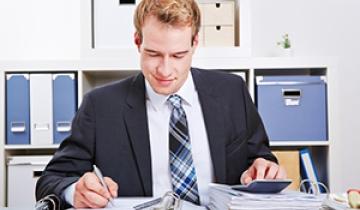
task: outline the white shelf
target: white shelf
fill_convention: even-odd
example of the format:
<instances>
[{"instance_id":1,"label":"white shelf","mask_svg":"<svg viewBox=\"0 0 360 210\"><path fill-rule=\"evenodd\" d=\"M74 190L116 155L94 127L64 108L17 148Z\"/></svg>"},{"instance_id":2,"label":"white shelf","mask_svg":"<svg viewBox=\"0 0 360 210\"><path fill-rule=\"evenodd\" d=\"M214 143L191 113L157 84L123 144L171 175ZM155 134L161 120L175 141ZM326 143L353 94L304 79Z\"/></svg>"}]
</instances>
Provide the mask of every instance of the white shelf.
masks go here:
<instances>
[{"instance_id":1,"label":"white shelf","mask_svg":"<svg viewBox=\"0 0 360 210\"><path fill-rule=\"evenodd\" d=\"M270 146L329 146L329 141L270 141Z\"/></svg>"},{"instance_id":2,"label":"white shelf","mask_svg":"<svg viewBox=\"0 0 360 210\"><path fill-rule=\"evenodd\" d=\"M4 146L5 150L29 150L46 149L57 149L59 146L59 144L55 144L53 145L6 145Z\"/></svg>"}]
</instances>

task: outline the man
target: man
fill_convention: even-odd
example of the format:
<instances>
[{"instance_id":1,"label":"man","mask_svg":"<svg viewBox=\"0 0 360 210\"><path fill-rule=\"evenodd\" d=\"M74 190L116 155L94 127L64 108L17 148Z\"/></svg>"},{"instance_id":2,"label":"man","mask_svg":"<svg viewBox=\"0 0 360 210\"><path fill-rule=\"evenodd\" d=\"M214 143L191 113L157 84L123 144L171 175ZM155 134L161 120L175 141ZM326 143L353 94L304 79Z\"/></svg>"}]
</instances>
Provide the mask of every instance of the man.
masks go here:
<instances>
[{"instance_id":1,"label":"man","mask_svg":"<svg viewBox=\"0 0 360 210\"><path fill-rule=\"evenodd\" d=\"M285 171L277 165L276 159L270 152L268 141L262 122L250 98L246 86L240 77L228 74L191 68L192 57L198 44L198 33L200 25L200 12L194 0L144 0L138 5L134 18L136 30L134 40L140 54L141 74L95 90L86 95L73 121L72 134L63 142L37 183L36 195L38 199L52 193L76 208L97 208L106 206L110 197L125 196L158 196L169 190L173 190L184 199L197 204L207 204L208 183L213 182L232 184L247 183L254 179L273 179L286 177ZM104 188L95 174L91 172L94 163L103 171L109 191Z\"/></svg>"}]
</instances>

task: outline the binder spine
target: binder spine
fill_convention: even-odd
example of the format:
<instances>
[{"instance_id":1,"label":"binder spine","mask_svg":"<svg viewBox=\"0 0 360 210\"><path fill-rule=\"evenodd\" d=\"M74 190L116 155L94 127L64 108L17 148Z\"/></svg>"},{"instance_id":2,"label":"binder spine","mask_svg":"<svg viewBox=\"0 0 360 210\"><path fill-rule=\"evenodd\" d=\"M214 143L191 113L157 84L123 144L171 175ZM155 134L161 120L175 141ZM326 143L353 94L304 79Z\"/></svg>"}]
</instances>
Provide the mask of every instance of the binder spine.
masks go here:
<instances>
[{"instance_id":1,"label":"binder spine","mask_svg":"<svg viewBox=\"0 0 360 210\"><path fill-rule=\"evenodd\" d=\"M31 145L51 145L53 142L53 133L52 98L52 83L51 74L30 74L30 110L31 132Z\"/></svg>"},{"instance_id":2,"label":"binder spine","mask_svg":"<svg viewBox=\"0 0 360 210\"><path fill-rule=\"evenodd\" d=\"M54 120L53 124L54 132L53 134L54 144L58 144L71 133L71 122L76 110L76 89L75 74L54 74L53 77L53 118Z\"/></svg>"},{"instance_id":3,"label":"binder spine","mask_svg":"<svg viewBox=\"0 0 360 210\"><path fill-rule=\"evenodd\" d=\"M326 185L324 188L324 184L319 181L318 174L316 169L312 158L310 152L308 148L305 148L300 150L301 169L301 174L303 178L302 183L304 183L307 189L305 190L309 193L317 194L325 192L327 188ZM300 188L303 184L299 184L301 185Z\"/></svg>"},{"instance_id":4,"label":"binder spine","mask_svg":"<svg viewBox=\"0 0 360 210\"><path fill-rule=\"evenodd\" d=\"M7 74L6 83L6 127L7 133L6 144L30 144L30 128L29 124L30 122L30 113L29 106L30 102L29 95L29 74Z\"/></svg>"}]
</instances>

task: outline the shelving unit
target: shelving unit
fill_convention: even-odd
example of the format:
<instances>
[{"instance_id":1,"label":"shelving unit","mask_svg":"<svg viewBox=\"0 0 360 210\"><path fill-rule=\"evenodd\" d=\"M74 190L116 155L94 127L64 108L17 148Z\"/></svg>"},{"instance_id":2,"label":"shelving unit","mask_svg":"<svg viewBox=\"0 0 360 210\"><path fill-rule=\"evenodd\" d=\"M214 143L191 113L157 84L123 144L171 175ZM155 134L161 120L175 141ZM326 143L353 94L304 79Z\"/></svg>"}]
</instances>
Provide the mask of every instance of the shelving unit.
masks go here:
<instances>
[{"instance_id":1,"label":"shelving unit","mask_svg":"<svg viewBox=\"0 0 360 210\"><path fill-rule=\"evenodd\" d=\"M42 146L32 145L6 145L5 144L4 149L8 151L15 150L35 150L39 149L43 150L52 149L57 149L59 146L59 144L55 144L51 145L46 145Z\"/></svg>"},{"instance_id":2,"label":"shelving unit","mask_svg":"<svg viewBox=\"0 0 360 210\"><path fill-rule=\"evenodd\" d=\"M275 147L307 147L320 146L324 146L326 147L330 145L329 142L330 141L319 141L313 140L315 141L272 141L270 142L270 146Z\"/></svg>"},{"instance_id":3,"label":"shelving unit","mask_svg":"<svg viewBox=\"0 0 360 210\"><path fill-rule=\"evenodd\" d=\"M101 47L96 45L96 27L94 23L96 18L93 16L94 12L94 7L101 1L94 2L97 0L85 0L81 2L81 45L81 54L82 58L91 59L120 59L125 58L127 64L130 58L131 62L137 55L137 51L134 45L131 44L133 40L129 40L129 45L126 41L125 47L111 48ZM236 56L246 57L251 56L251 16L250 12L251 0L236 0L234 3L235 9L234 13L235 43L235 47L207 47L199 50L201 55L207 58L210 56L217 56L217 52L226 50L228 52L223 55L231 56L234 51ZM211 2L213 3L218 2L211 0L198 0L199 3L207 3ZM111 16L112 14L107 14L107 18L117 18ZM126 12L125 17L129 18L130 13ZM118 41L113 44L118 47ZM111 8L116 11L118 8ZM126 33L129 29L126 26ZM227 0L221 1L226 3ZM132 15L129 19L132 20ZM122 25L122 22L117 24ZM106 27L101 28L106 30Z\"/></svg>"},{"instance_id":4,"label":"shelving unit","mask_svg":"<svg viewBox=\"0 0 360 210\"><path fill-rule=\"evenodd\" d=\"M310 148L315 160L315 164L319 170L319 176L321 180L329 185L331 190L334 190L331 183L336 182L335 169L331 164L340 155L336 151L336 145L340 143L336 138L336 111L332 104L335 104L336 92L335 79L332 75L332 72L336 71L334 62L329 58L246 58L234 55L231 57L221 57L211 56L208 58L200 55L194 57L193 66L208 69L218 69L226 71L233 71L237 70L246 73L248 86L253 100L255 95L255 75L267 73L276 74L287 72L289 74L318 74L326 76L327 80L328 128L328 132L329 139L326 141L319 141L315 139L312 141L284 141L270 142L271 147L276 150ZM39 72L61 72L76 71L78 74L78 102L80 103L84 94L94 88L102 85L140 72L137 62L129 62L124 66L121 59L119 61L115 60L77 61L47 61L33 62L29 61L25 62L0 62L0 90L3 96L0 100L0 134L1 138L0 143L0 171L4 171L5 173L1 175L0 186L2 186L0 193L1 198L5 204L6 181L6 160L9 155L52 154L59 145L43 146L19 145L5 145L6 134L4 125L5 121L5 72L30 72L34 71ZM221 51L216 54L222 55Z\"/></svg>"}]
</instances>

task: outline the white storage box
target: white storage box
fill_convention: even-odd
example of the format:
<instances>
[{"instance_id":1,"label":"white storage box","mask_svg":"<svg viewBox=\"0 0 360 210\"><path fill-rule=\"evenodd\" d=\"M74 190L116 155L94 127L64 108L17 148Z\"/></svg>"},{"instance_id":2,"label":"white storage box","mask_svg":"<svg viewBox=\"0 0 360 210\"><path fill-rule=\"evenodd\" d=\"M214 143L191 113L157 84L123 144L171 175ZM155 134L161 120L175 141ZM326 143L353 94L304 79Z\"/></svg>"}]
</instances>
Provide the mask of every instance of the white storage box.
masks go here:
<instances>
[{"instance_id":1,"label":"white storage box","mask_svg":"<svg viewBox=\"0 0 360 210\"><path fill-rule=\"evenodd\" d=\"M205 26L203 30L204 30L204 46L234 46L234 27L232 26Z\"/></svg>"},{"instance_id":2,"label":"white storage box","mask_svg":"<svg viewBox=\"0 0 360 210\"><path fill-rule=\"evenodd\" d=\"M235 8L234 1L221 1L219 2L203 3L202 2L200 7L202 18L202 25L206 26L211 25L234 25L234 12Z\"/></svg>"},{"instance_id":3,"label":"white storage box","mask_svg":"<svg viewBox=\"0 0 360 210\"><path fill-rule=\"evenodd\" d=\"M35 206L36 201L35 196L35 189L36 183L41 174L45 167L52 157L53 156L12 156L8 157L7 162L7 184L7 203L8 207L28 207Z\"/></svg>"}]
</instances>

